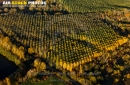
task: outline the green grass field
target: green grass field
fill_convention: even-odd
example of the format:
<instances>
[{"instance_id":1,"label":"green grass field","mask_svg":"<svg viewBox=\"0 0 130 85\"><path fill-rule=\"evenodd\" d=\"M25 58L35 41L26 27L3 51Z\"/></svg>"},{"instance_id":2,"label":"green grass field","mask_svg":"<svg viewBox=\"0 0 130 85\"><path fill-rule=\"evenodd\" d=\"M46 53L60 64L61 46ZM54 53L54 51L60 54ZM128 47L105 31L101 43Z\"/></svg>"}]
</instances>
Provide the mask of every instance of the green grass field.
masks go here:
<instances>
[{"instance_id":1,"label":"green grass field","mask_svg":"<svg viewBox=\"0 0 130 85\"><path fill-rule=\"evenodd\" d=\"M51 76L51 77L46 80L42 82L35 82L27 81L21 84L22 85L52 85L50 84L57 85L68 85L66 84L62 81L58 79Z\"/></svg>"},{"instance_id":2,"label":"green grass field","mask_svg":"<svg viewBox=\"0 0 130 85\"><path fill-rule=\"evenodd\" d=\"M126 8L130 8L130 0L58 0L58 2L62 3L65 9L70 12L92 12L107 11L109 9L115 9Z\"/></svg>"}]
</instances>

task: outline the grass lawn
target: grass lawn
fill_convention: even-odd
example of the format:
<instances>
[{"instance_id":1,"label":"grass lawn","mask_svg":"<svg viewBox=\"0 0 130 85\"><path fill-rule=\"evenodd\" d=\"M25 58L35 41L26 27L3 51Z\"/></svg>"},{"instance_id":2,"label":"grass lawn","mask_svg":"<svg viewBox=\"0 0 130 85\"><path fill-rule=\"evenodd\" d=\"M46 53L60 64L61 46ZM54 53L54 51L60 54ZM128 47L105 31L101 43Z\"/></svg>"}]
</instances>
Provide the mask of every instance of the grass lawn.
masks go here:
<instances>
[{"instance_id":1,"label":"grass lawn","mask_svg":"<svg viewBox=\"0 0 130 85\"><path fill-rule=\"evenodd\" d=\"M58 79L51 76L52 77L50 77L46 80L42 82L34 82L36 83L29 81L27 81L21 84L22 85L51 85L51 83L54 85L68 85L66 84L62 81Z\"/></svg>"}]
</instances>

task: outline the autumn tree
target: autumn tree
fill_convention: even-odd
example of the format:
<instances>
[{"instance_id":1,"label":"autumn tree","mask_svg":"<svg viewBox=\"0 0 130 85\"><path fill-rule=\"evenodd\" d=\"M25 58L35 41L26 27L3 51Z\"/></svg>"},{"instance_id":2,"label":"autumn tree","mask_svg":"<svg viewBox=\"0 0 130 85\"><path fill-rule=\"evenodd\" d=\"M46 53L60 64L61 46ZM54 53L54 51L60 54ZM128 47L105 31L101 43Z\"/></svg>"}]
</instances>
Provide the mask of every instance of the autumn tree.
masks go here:
<instances>
[{"instance_id":1,"label":"autumn tree","mask_svg":"<svg viewBox=\"0 0 130 85\"><path fill-rule=\"evenodd\" d=\"M79 74L83 74L82 66L80 64Z\"/></svg>"},{"instance_id":2,"label":"autumn tree","mask_svg":"<svg viewBox=\"0 0 130 85\"><path fill-rule=\"evenodd\" d=\"M42 63L41 61L40 68L39 67L40 71L44 71L46 69L46 65L43 61Z\"/></svg>"},{"instance_id":3,"label":"autumn tree","mask_svg":"<svg viewBox=\"0 0 130 85\"><path fill-rule=\"evenodd\" d=\"M75 80L76 80L77 76L76 78L76 73L77 72L73 71L70 73L70 77Z\"/></svg>"},{"instance_id":4,"label":"autumn tree","mask_svg":"<svg viewBox=\"0 0 130 85\"><path fill-rule=\"evenodd\" d=\"M20 6L19 7L20 10L24 10L26 8L22 5Z\"/></svg>"},{"instance_id":5,"label":"autumn tree","mask_svg":"<svg viewBox=\"0 0 130 85\"><path fill-rule=\"evenodd\" d=\"M12 50L12 53L16 54L17 50L17 47L14 43L12 46L11 52Z\"/></svg>"},{"instance_id":6,"label":"autumn tree","mask_svg":"<svg viewBox=\"0 0 130 85\"><path fill-rule=\"evenodd\" d=\"M33 11L36 6L37 5L31 4L29 8L30 11Z\"/></svg>"},{"instance_id":7,"label":"autumn tree","mask_svg":"<svg viewBox=\"0 0 130 85\"><path fill-rule=\"evenodd\" d=\"M12 46L12 44L13 43L9 42L6 48L8 51L11 50Z\"/></svg>"},{"instance_id":8,"label":"autumn tree","mask_svg":"<svg viewBox=\"0 0 130 85\"><path fill-rule=\"evenodd\" d=\"M0 85L5 85L5 82L1 80L0 81Z\"/></svg>"},{"instance_id":9,"label":"autumn tree","mask_svg":"<svg viewBox=\"0 0 130 85\"><path fill-rule=\"evenodd\" d=\"M9 37L5 37L3 40L3 48L7 50L10 50L11 49L11 45L12 43L10 41Z\"/></svg>"},{"instance_id":10,"label":"autumn tree","mask_svg":"<svg viewBox=\"0 0 130 85\"><path fill-rule=\"evenodd\" d=\"M3 40L5 42L9 42L10 41L9 37L6 36Z\"/></svg>"},{"instance_id":11,"label":"autumn tree","mask_svg":"<svg viewBox=\"0 0 130 85\"><path fill-rule=\"evenodd\" d=\"M24 47L22 46L20 46L19 49L20 50L24 51Z\"/></svg>"},{"instance_id":12,"label":"autumn tree","mask_svg":"<svg viewBox=\"0 0 130 85\"><path fill-rule=\"evenodd\" d=\"M33 54L34 52L34 50L31 46L29 49L28 47L28 52L29 54Z\"/></svg>"},{"instance_id":13,"label":"autumn tree","mask_svg":"<svg viewBox=\"0 0 130 85\"><path fill-rule=\"evenodd\" d=\"M16 12L18 10L15 8L11 8L9 12L11 14Z\"/></svg>"},{"instance_id":14,"label":"autumn tree","mask_svg":"<svg viewBox=\"0 0 130 85\"><path fill-rule=\"evenodd\" d=\"M4 12L8 12L9 11L8 8L4 8Z\"/></svg>"},{"instance_id":15,"label":"autumn tree","mask_svg":"<svg viewBox=\"0 0 130 85\"><path fill-rule=\"evenodd\" d=\"M3 39L4 37L1 33L0 36L0 46L4 45L3 44Z\"/></svg>"},{"instance_id":16,"label":"autumn tree","mask_svg":"<svg viewBox=\"0 0 130 85\"><path fill-rule=\"evenodd\" d=\"M4 42L2 46L5 50L6 49L8 44L7 42Z\"/></svg>"},{"instance_id":17,"label":"autumn tree","mask_svg":"<svg viewBox=\"0 0 130 85\"><path fill-rule=\"evenodd\" d=\"M42 61L40 61L42 60L38 58L34 60L34 67L36 67L40 65Z\"/></svg>"},{"instance_id":18,"label":"autumn tree","mask_svg":"<svg viewBox=\"0 0 130 85\"><path fill-rule=\"evenodd\" d=\"M25 59L24 52L25 51L19 50L18 51L18 55L20 59Z\"/></svg>"},{"instance_id":19,"label":"autumn tree","mask_svg":"<svg viewBox=\"0 0 130 85\"><path fill-rule=\"evenodd\" d=\"M10 80L8 77L4 80L6 80L7 85L11 85Z\"/></svg>"},{"instance_id":20,"label":"autumn tree","mask_svg":"<svg viewBox=\"0 0 130 85\"><path fill-rule=\"evenodd\" d=\"M46 68L46 64L45 63L41 61L42 60L38 58L34 60L34 67L39 71L44 71Z\"/></svg>"}]
</instances>

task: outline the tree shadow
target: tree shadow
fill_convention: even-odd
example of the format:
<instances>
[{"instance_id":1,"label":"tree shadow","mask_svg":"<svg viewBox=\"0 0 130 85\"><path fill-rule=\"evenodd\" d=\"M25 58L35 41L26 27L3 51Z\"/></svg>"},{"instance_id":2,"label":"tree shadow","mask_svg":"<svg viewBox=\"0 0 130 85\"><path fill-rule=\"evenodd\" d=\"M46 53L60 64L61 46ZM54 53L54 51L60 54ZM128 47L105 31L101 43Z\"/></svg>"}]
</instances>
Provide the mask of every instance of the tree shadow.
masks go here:
<instances>
[{"instance_id":1,"label":"tree shadow","mask_svg":"<svg viewBox=\"0 0 130 85\"><path fill-rule=\"evenodd\" d=\"M108 25L109 27L110 25L112 29L117 33L122 36L128 36L128 35L130 32L126 29L123 31L121 28L114 25L111 24L113 23L109 23L111 22L105 19L100 20L102 21Z\"/></svg>"},{"instance_id":2,"label":"tree shadow","mask_svg":"<svg viewBox=\"0 0 130 85\"><path fill-rule=\"evenodd\" d=\"M125 8L130 9L130 7L126 6L115 5L109 4L110 5L113 7L121 8Z\"/></svg>"}]
</instances>

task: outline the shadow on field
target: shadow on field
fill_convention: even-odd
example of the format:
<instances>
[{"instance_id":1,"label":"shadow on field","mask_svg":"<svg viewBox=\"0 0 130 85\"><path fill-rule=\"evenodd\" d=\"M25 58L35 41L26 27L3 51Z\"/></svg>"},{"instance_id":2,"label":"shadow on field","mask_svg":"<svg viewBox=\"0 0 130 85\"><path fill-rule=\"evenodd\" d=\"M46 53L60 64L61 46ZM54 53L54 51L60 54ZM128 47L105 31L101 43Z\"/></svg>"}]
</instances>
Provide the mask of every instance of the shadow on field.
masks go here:
<instances>
[{"instance_id":1,"label":"shadow on field","mask_svg":"<svg viewBox=\"0 0 130 85\"><path fill-rule=\"evenodd\" d=\"M111 7L123 8L125 8L130 9L130 7L126 6L114 5L110 4Z\"/></svg>"},{"instance_id":2,"label":"shadow on field","mask_svg":"<svg viewBox=\"0 0 130 85\"><path fill-rule=\"evenodd\" d=\"M16 66L14 62L10 61L4 56L0 54L0 80L2 80L11 74L15 72L18 68L18 66ZM0 85L1 85L1 84L0 83Z\"/></svg>"},{"instance_id":3,"label":"shadow on field","mask_svg":"<svg viewBox=\"0 0 130 85\"><path fill-rule=\"evenodd\" d=\"M112 29L120 35L123 36L128 36L129 32L130 33L126 28L124 31L119 27L112 25L108 20L104 19L101 20L109 26L111 26Z\"/></svg>"}]
</instances>

